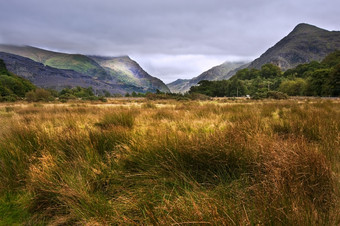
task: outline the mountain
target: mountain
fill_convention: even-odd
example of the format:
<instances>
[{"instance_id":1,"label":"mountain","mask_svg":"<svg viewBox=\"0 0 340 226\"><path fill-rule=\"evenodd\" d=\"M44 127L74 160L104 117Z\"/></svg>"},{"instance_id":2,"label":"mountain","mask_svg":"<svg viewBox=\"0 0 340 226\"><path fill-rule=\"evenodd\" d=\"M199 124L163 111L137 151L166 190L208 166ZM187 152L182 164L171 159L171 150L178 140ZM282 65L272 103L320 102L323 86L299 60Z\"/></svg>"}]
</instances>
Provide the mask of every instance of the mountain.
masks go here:
<instances>
[{"instance_id":1,"label":"mountain","mask_svg":"<svg viewBox=\"0 0 340 226\"><path fill-rule=\"evenodd\" d=\"M249 65L249 68L253 68L260 69L262 65L269 63L277 65L284 71L288 69L293 68L302 63L308 63L312 61L320 61L330 53L340 49L340 31L328 31L309 24L301 23L296 26L290 33Z\"/></svg>"},{"instance_id":2,"label":"mountain","mask_svg":"<svg viewBox=\"0 0 340 226\"><path fill-rule=\"evenodd\" d=\"M179 79L171 83L167 84L167 85L171 91L172 92L178 93L182 93L187 92L190 88L192 86L197 85L199 81L206 80L221 80L230 78L233 74L229 74L232 72L236 69L241 67L247 63L245 62L226 62L222 64L214 67L205 72L204 72L198 76L191 79Z\"/></svg>"},{"instance_id":3,"label":"mountain","mask_svg":"<svg viewBox=\"0 0 340 226\"><path fill-rule=\"evenodd\" d=\"M4 62L8 70L30 81L34 84L40 87L45 88L50 88L54 89L59 90L66 87L74 87L78 86L83 87L87 87L91 86L95 90L106 90L112 93L119 93L124 94L126 89L132 88L130 86L123 87L119 85L115 85L107 83L103 81L94 79L90 76L82 74L73 70L58 69L48 66L46 66L41 63L36 62L28 58L8 53L0 52L0 57Z\"/></svg>"},{"instance_id":4,"label":"mountain","mask_svg":"<svg viewBox=\"0 0 340 226\"><path fill-rule=\"evenodd\" d=\"M49 67L61 70L71 70L79 73L75 78L81 76L87 76L87 80L92 79L91 83L106 84L114 88L111 92L114 90L119 90L119 93L123 93L135 91L138 92L156 91L158 89L165 92L169 92L168 87L160 80L151 76L147 73L134 61L127 57L95 57L78 54L70 54L50 51L29 46L0 45L0 52L4 52L28 58ZM53 83L53 81L46 81L45 85ZM78 82L70 82L69 86L74 86L72 85ZM65 81L63 85L67 86L67 81ZM28 67L25 69L32 69L32 67ZM57 81L60 82L60 76ZM68 71L67 74L72 73ZM112 60L111 64L108 63ZM18 75L22 75L19 72ZM46 76L47 71L45 71Z\"/></svg>"},{"instance_id":5,"label":"mountain","mask_svg":"<svg viewBox=\"0 0 340 226\"><path fill-rule=\"evenodd\" d=\"M340 31L328 31L309 24L301 23L296 26L290 33L258 58L249 64L239 63L234 67L234 64L227 63L217 66L203 73L199 76L189 80L183 80L179 79L174 82L167 84L172 92L185 92L189 90L191 86L195 85L202 80L212 80L210 81L228 79L234 75L235 75L238 70L246 68L253 68L260 69L264 64L271 63L277 65L284 71L295 67L300 64L307 63L314 61L320 61L325 58L329 54L340 49Z\"/></svg>"},{"instance_id":6,"label":"mountain","mask_svg":"<svg viewBox=\"0 0 340 226\"><path fill-rule=\"evenodd\" d=\"M25 57L48 66L60 69L66 69L73 70L80 73L96 78L104 79L109 77L103 68L101 68L99 64L94 61L86 56L78 54L72 54L60 53L46 50L29 46L20 46L4 45L0 45L0 51L9 53Z\"/></svg>"},{"instance_id":7,"label":"mountain","mask_svg":"<svg viewBox=\"0 0 340 226\"><path fill-rule=\"evenodd\" d=\"M146 72L142 68L137 62L133 61L130 57L126 56L118 57L110 57L92 56L88 56L92 59L98 63L101 67L105 69L106 72L116 79L119 83L126 84L138 87L148 87L154 90L158 89L159 90L165 92L170 92L169 88L159 79L151 76Z\"/></svg>"}]
</instances>

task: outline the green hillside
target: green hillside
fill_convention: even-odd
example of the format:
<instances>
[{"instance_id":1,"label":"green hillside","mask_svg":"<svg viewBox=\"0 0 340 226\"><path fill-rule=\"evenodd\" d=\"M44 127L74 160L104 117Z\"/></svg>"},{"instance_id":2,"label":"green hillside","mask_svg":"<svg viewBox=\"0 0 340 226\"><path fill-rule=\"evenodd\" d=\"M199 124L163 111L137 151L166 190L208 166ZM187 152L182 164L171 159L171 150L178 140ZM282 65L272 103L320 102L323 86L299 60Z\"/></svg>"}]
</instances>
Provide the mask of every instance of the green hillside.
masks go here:
<instances>
[{"instance_id":1,"label":"green hillside","mask_svg":"<svg viewBox=\"0 0 340 226\"><path fill-rule=\"evenodd\" d=\"M150 75L145 71L141 67L139 64L127 56L115 57L110 57L90 56L90 58L94 60L101 66L112 76L112 79L116 80L118 83L130 85L138 87L141 87L153 90L159 90L163 92L170 92L169 88L159 79Z\"/></svg>"},{"instance_id":2,"label":"green hillside","mask_svg":"<svg viewBox=\"0 0 340 226\"><path fill-rule=\"evenodd\" d=\"M77 54L58 54L48 59L44 62L44 64L55 68L64 69L68 69L72 70L101 79L109 78L109 77L105 71L95 62L91 59L83 55Z\"/></svg>"},{"instance_id":3,"label":"green hillside","mask_svg":"<svg viewBox=\"0 0 340 226\"><path fill-rule=\"evenodd\" d=\"M29 91L35 89L35 86L30 82L7 71L7 69L3 61L0 58L0 101L14 101L18 99L19 98L25 97L25 94Z\"/></svg>"},{"instance_id":4,"label":"green hillside","mask_svg":"<svg viewBox=\"0 0 340 226\"><path fill-rule=\"evenodd\" d=\"M61 69L70 69L89 76L101 79L106 79L110 77L100 65L93 60L88 57L84 55L76 54L69 54L50 51L28 46L18 46L4 45L0 45L0 51L10 53L29 58L37 62L43 63L45 65L56 68Z\"/></svg>"}]
</instances>

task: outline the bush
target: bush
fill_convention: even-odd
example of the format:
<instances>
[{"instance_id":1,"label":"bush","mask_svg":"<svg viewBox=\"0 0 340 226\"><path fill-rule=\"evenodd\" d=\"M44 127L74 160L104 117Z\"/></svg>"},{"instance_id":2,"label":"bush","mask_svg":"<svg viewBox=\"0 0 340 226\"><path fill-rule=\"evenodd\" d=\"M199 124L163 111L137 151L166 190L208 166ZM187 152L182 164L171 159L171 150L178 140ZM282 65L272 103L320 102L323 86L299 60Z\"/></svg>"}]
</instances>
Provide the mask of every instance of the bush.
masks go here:
<instances>
[{"instance_id":1,"label":"bush","mask_svg":"<svg viewBox=\"0 0 340 226\"><path fill-rule=\"evenodd\" d=\"M50 91L43 89L37 89L34 91L30 91L25 94L26 100L30 102L45 101L49 101L54 99Z\"/></svg>"},{"instance_id":2,"label":"bush","mask_svg":"<svg viewBox=\"0 0 340 226\"><path fill-rule=\"evenodd\" d=\"M9 94L11 95L3 96L1 97L0 95L0 102L14 102L18 100L20 98L14 94Z\"/></svg>"},{"instance_id":3,"label":"bush","mask_svg":"<svg viewBox=\"0 0 340 226\"><path fill-rule=\"evenodd\" d=\"M192 100L207 100L211 99L210 97L204 94L196 93L191 93L187 95L184 96L187 97Z\"/></svg>"},{"instance_id":4,"label":"bush","mask_svg":"<svg viewBox=\"0 0 340 226\"><path fill-rule=\"evenodd\" d=\"M276 91L269 91L267 92L267 96L268 98L277 99L287 99L288 97L288 95L284 93Z\"/></svg>"},{"instance_id":5,"label":"bush","mask_svg":"<svg viewBox=\"0 0 340 226\"><path fill-rule=\"evenodd\" d=\"M72 100L77 99L77 97L71 94L64 94L59 96L59 100L64 103L68 101L68 100Z\"/></svg>"},{"instance_id":6,"label":"bush","mask_svg":"<svg viewBox=\"0 0 340 226\"><path fill-rule=\"evenodd\" d=\"M267 92L256 92L251 98L255 100L264 99L267 97Z\"/></svg>"}]
</instances>

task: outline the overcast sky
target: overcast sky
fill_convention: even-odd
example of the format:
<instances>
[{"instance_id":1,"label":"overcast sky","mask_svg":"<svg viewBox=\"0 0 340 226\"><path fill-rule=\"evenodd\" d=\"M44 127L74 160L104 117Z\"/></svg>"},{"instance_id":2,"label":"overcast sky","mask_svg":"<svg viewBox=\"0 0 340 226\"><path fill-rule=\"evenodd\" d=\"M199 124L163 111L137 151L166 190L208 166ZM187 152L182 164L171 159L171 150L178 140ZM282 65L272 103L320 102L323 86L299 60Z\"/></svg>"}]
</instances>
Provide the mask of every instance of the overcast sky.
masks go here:
<instances>
[{"instance_id":1,"label":"overcast sky","mask_svg":"<svg viewBox=\"0 0 340 226\"><path fill-rule=\"evenodd\" d=\"M227 61L250 60L256 58L290 32L297 24L302 22L312 24L328 30L340 30L340 0L334 0L197 0L0 0L0 43L30 45L65 52L114 56L121 55L129 55L139 63L146 71L167 83L178 78L191 78L214 66Z\"/></svg>"}]
</instances>

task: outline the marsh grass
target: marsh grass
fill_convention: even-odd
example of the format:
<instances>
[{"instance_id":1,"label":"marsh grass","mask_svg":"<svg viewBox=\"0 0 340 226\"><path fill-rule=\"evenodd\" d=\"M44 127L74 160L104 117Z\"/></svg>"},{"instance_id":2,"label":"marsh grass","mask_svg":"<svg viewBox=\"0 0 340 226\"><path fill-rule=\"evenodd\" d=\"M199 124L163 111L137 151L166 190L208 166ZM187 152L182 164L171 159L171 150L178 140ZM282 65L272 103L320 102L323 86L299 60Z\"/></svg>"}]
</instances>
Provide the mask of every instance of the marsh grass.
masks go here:
<instances>
[{"instance_id":1,"label":"marsh grass","mask_svg":"<svg viewBox=\"0 0 340 226\"><path fill-rule=\"evenodd\" d=\"M112 112L108 112L105 114L100 122L96 123L96 126L99 126L100 128L107 129L113 126L120 126L130 128L132 128L134 124L135 114L136 116L136 111L126 110L124 111Z\"/></svg>"},{"instance_id":2,"label":"marsh grass","mask_svg":"<svg viewBox=\"0 0 340 226\"><path fill-rule=\"evenodd\" d=\"M293 100L256 102L227 101L207 102L190 101L186 102L164 101L160 103L138 101L138 105L116 100L117 104L88 105L83 104L34 106L30 104L1 109L0 120L8 125L1 128L0 149L0 224L59 225L87 224L92 225L127 224L183 225L190 224L239 225L257 224L274 225L335 225L339 224L340 152L339 148L340 110L338 100L297 101Z\"/></svg>"}]
</instances>

